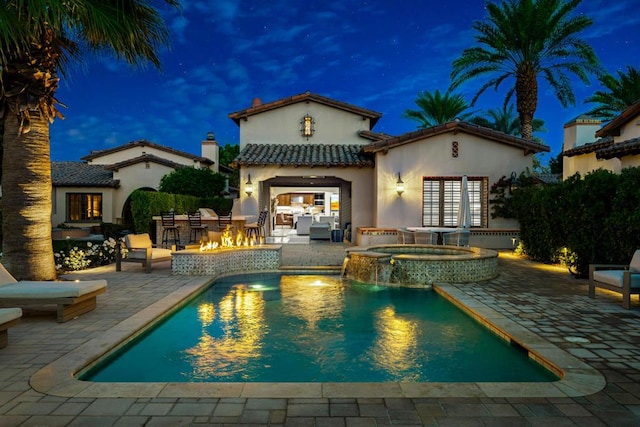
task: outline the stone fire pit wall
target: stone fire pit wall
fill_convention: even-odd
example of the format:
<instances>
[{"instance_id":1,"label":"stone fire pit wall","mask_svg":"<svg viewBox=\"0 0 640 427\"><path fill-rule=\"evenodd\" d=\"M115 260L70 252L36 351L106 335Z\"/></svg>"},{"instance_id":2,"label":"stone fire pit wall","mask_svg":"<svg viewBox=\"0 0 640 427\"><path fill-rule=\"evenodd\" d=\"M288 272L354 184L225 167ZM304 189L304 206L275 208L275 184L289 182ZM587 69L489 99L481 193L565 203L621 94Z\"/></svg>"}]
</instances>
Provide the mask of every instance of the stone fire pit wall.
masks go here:
<instances>
[{"instance_id":1,"label":"stone fire pit wall","mask_svg":"<svg viewBox=\"0 0 640 427\"><path fill-rule=\"evenodd\" d=\"M197 249L191 249L172 252L172 274L177 275L200 276L208 275L215 276L227 274L267 270L277 270L281 265L281 245L261 245L257 246L224 249L219 249L212 251L201 251Z\"/></svg>"}]
</instances>

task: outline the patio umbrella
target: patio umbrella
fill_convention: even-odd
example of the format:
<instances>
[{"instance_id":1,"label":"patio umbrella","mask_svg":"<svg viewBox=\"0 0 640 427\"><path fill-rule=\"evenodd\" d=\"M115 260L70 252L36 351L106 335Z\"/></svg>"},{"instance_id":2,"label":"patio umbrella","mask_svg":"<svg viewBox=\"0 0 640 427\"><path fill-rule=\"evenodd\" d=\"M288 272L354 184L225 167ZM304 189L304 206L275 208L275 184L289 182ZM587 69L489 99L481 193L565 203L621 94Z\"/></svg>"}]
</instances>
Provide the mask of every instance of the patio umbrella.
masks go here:
<instances>
[{"instance_id":1,"label":"patio umbrella","mask_svg":"<svg viewBox=\"0 0 640 427\"><path fill-rule=\"evenodd\" d=\"M457 218L457 224L459 228L468 229L471 225L471 219L470 204L468 188L467 177L465 174L462 178L461 185L460 203Z\"/></svg>"}]
</instances>

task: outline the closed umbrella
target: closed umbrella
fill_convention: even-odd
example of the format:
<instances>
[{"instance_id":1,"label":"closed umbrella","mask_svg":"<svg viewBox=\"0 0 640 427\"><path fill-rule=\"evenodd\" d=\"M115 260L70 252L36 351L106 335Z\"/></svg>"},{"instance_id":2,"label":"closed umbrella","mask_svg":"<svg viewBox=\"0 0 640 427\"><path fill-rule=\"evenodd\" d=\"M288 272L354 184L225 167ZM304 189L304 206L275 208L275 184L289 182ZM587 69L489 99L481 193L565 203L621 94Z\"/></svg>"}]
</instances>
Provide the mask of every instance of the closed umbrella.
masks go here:
<instances>
[{"instance_id":1,"label":"closed umbrella","mask_svg":"<svg viewBox=\"0 0 640 427\"><path fill-rule=\"evenodd\" d=\"M457 223L459 228L468 229L471 225L471 219L470 204L467 177L468 176L464 175L461 182L461 188L460 203L457 218Z\"/></svg>"}]
</instances>

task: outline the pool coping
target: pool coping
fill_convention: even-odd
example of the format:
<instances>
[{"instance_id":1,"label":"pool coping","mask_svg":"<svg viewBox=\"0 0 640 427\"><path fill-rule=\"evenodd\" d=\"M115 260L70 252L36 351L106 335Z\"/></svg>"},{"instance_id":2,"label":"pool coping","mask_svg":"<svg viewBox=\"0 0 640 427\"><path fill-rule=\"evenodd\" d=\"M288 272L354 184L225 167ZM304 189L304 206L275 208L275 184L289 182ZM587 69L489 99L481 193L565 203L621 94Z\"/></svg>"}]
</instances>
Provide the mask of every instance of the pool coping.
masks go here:
<instances>
[{"instance_id":1,"label":"pool coping","mask_svg":"<svg viewBox=\"0 0 640 427\"><path fill-rule=\"evenodd\" d=\"M230 383L183 383L165 382L133 383L80 381L75 376L135 336L168 312L208 286L214 278L210 276L199 278L185 285L153 304L124 320L110 329L49 364L32 375L30 382L33 389L44 394L66 397L101 398L133 397L140 398L195 398L206 397L231 398L398 398L487 397L491 398L524 397L574 397L590 395L604 389L606 382L602 374L577 358L460 290L456 284L435 284L434 289L499 335L527 350L531 357L558 375L561 379L551 382L530 382L406 383L400 382L378 383L333 383L329 382L267 383L234 382ZM318 271L299 269L299 273L318 273ZM482 285L466 283L464 287Z\"/></svg>"}]
</instances>

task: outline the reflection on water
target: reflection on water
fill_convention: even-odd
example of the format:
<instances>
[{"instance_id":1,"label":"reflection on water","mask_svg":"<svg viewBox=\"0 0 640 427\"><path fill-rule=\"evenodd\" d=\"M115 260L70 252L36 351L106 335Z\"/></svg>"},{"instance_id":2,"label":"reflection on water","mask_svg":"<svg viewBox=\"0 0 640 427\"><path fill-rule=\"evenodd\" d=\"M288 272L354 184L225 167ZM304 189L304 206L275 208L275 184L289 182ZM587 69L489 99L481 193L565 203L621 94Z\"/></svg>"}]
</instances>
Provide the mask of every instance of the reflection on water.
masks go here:
<instances>
[{"instance_id":1,"label":"reflection on water","mask_svg":"<svg viewBox=\"0 0 640 427\"><path fill-rule=\"evenodd\" d=\"M426 360L420 360L418 356L417 329L417 322L396 315L394 308L391 306L386 306L375 313L375 325L377 338L370 349L370 353L375 365L395 376L401 376L405 380L417 379L404 377L406 371L411 370L417 364L423 364Z\"/></svg>"},{"instance_id":2,"label":"reflection on water","mask_svg":"<svg viewBox=\"0 0 640 427\"><path fill-rule=\"evenodd\" d=\"M434 381L549 381L556 379L486 330L433 291L420 289L392 288L352 283L339 277L268 274L256 274L220 279L209 289L111 360L88 374L85 378L97 381L221 381L288 382L311 381L337 382Z\"/></svg>"},{"instance_id":3,"label":"reflection on water","mask_svg":"<svg viewBox=\"0 0 640 427\"><path fill-rule=\"evenodd\" d=\"M301 281L299 276L283 276L281 282L282 310L284 314L305 321L307 328L316 331L318 322L329 319L336 319L342 316L344 309L344 288L341 279L332 277L314 276L308 276L308 280Z\"/></svg>"},{"instance_id":4,"label":"reflection on water","mask_svg":"<svg viewBox=\"0 0 640 427\"><path fill-rule=\"evenodd\" d=\"M194 379L205 379L215 376L219 372L226 372L230 374L241 372L244 364L249 360L260 356L263 337L267 328L264 316L264 307L265 303L260 293L252 292L245 286L234 286L220 301L217 306L209 302L203 302L198 305L198 316L202 324L202 334L197 344L185 350L193 368L192 375ZM217 325L211 332L210 328L215 321ZM216 331L221 333L212 335Z\"/></svg>"}]
</instances>

